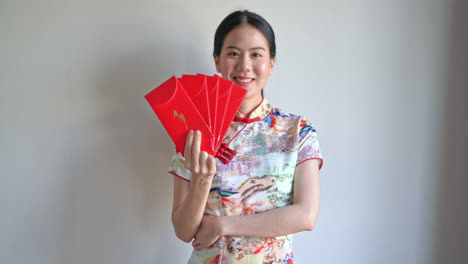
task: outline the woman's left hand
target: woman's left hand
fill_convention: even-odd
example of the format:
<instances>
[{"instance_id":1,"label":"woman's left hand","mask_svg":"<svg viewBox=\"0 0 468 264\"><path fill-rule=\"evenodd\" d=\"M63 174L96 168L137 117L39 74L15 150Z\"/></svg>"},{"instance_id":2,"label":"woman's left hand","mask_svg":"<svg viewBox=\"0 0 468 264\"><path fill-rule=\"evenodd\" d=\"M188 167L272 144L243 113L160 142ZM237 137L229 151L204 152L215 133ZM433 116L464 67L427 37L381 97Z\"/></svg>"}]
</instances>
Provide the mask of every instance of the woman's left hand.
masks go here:
<instances>
[{"instance_id":1,"label":"woman's left hand","mask_svg":"<svg viewBox=\"0 0 468 264\"><path fill-rule=\"evenodd\" d=\"M192 244L193 248L197 251L207 248L215 243L220 237L222 233L221 230L221 225L220 218L217 216L208 215L204 215L201 222L199 229Z\"/></svg>"}]
</instances>

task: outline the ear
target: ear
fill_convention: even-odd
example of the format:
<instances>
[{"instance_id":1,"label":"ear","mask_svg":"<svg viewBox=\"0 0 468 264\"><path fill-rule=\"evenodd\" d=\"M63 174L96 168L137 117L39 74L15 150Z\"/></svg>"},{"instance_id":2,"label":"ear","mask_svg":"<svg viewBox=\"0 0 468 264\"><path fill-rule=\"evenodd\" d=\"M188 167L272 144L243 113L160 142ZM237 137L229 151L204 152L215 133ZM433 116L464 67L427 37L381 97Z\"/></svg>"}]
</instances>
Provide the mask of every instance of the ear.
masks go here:
<instances>
[{"instance_id":1,"label":"ear","mask_svg":"<svg viewBox=\"0 0 468 264\"><path fill-rule=\"evenodd\" d=\"M213 54L214 62L215 60L216 71L219 73L221 73L221 68L219 62L219 56L218 56L215 54Z\"/></svg>"},{"instance_id":2,"label":"ear","mask_svg":"<svg viewBox=\"0 0 468 264\"><path fill-rule=\"evenodd\" d=\"M271 75L273 71L273 69L275 62L275 58L272 58L270 61L270 66L269 75Z\"/></svg>"}]
</instances>

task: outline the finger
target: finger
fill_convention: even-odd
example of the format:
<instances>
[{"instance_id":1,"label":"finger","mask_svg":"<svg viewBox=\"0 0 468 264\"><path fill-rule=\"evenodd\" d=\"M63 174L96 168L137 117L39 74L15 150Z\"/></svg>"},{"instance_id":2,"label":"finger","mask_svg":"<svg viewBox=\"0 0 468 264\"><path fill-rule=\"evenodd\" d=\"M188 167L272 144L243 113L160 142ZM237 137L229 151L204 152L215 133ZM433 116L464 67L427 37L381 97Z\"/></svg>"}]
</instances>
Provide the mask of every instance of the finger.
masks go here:
<instances>
[{"instance_id":1,"label":"finger","mask_svg":"<svg viewBox=\"0 0 468 264\"><path fill-rule=\"evenodd\" d=\"M196 241L198 242L193 241L195 242L192 242L192 247L196 250L198 250L196 251L200 250L200 242Z\"/></svg>"},{"instance_id":2,"label":"finger","mask_svg":"<svg viewBox=\"0 0 468 264\"><path fill-rule=\"evenodd\" d=\"M187 135L186 142L184 150L185 166L186 168L190 170L192 165L191 151L193 140L193 134L194 134L192 130L190 130Z\"/></svg>"},{"instance_id":3,"label":"finger","mask_svg":"<svg viewBox=\"0 0 468 264\"><path fill-rule=\"evenodd\" d=\"M205 248L206 247L204 247L200 244L198 245L194 248L196 251L199 251Z\"/></svg>"},{"instance_id":4,"label":"finger","mask_svg":"<svg viewBox=\"0 0 468 264\"><path fill-rule=\"evenodd\" d=\"M192 148L192 154L191 156L192 160L192 171L196 173L199 173L199 169L200 167L198 161L199 161L199 157L201 141L201 132L197 130L194 134L194 138Z\"/></svg>"},{"instance_id":5,"label":"finger","mask_svg":"<svg viewBox=\"0 0 468 264\"><path fill-rule=\"evenodd\" d=\"M207 152L203 151L201 152L200 153L199 159L200 169L200 173L204 175L207 175L208 171L207 160L208 156Z\"/></svg>"},{"instance_id":6,"label":"finger","mask_svg":"<svg viewBox=\"0 0 468 264\"><path fill-rule=\"evenodd\" d=\"M211 155L209 155L208 159L207 157L207 161L208 171L209 175L213 176L216 172L216 163L215 158Z\"/></svg>"}]
</instances>

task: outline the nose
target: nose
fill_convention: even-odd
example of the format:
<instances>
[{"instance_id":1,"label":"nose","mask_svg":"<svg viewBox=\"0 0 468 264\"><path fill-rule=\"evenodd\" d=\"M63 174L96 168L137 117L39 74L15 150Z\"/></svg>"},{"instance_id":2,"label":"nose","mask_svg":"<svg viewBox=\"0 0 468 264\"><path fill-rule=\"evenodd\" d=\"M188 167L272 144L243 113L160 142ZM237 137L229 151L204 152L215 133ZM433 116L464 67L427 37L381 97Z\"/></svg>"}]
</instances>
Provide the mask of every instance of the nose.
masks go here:
<instances>
[{"instance_id":1,"label":"nose","mask_svg":"<svg viewBox=\"0 0 468 264\"><path fill-rule=\"evenodd\" d=\"M237 60L236 70L240 72L247 72L251 70L252 64L251 66L251 61L248 55L244 54L240 56L238 62Z\"/></svg>"}]
</instances>

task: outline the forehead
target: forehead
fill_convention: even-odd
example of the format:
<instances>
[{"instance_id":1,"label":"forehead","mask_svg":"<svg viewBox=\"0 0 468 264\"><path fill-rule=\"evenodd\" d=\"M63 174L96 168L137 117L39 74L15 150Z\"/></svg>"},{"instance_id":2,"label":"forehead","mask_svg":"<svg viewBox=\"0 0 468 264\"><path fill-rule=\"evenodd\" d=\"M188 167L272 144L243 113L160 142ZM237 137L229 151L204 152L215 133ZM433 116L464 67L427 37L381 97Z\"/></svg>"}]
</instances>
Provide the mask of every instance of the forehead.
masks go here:
<instances>
[{"instance_id":1,"label":"forehead","mask_svg":"<svg viewBox=\"0 0 468 264\"><path fill-rule=\"evenodd\" d=\"M237 27L228 33L225 38L223 42L223 48L229 46L234 46L238 47L242 49L248 49L254 47L262 47L266 50L268 50L268 42L264 35L257 29L253 26L247 24L243 25Z\"/></svg>"}]
</instances>

